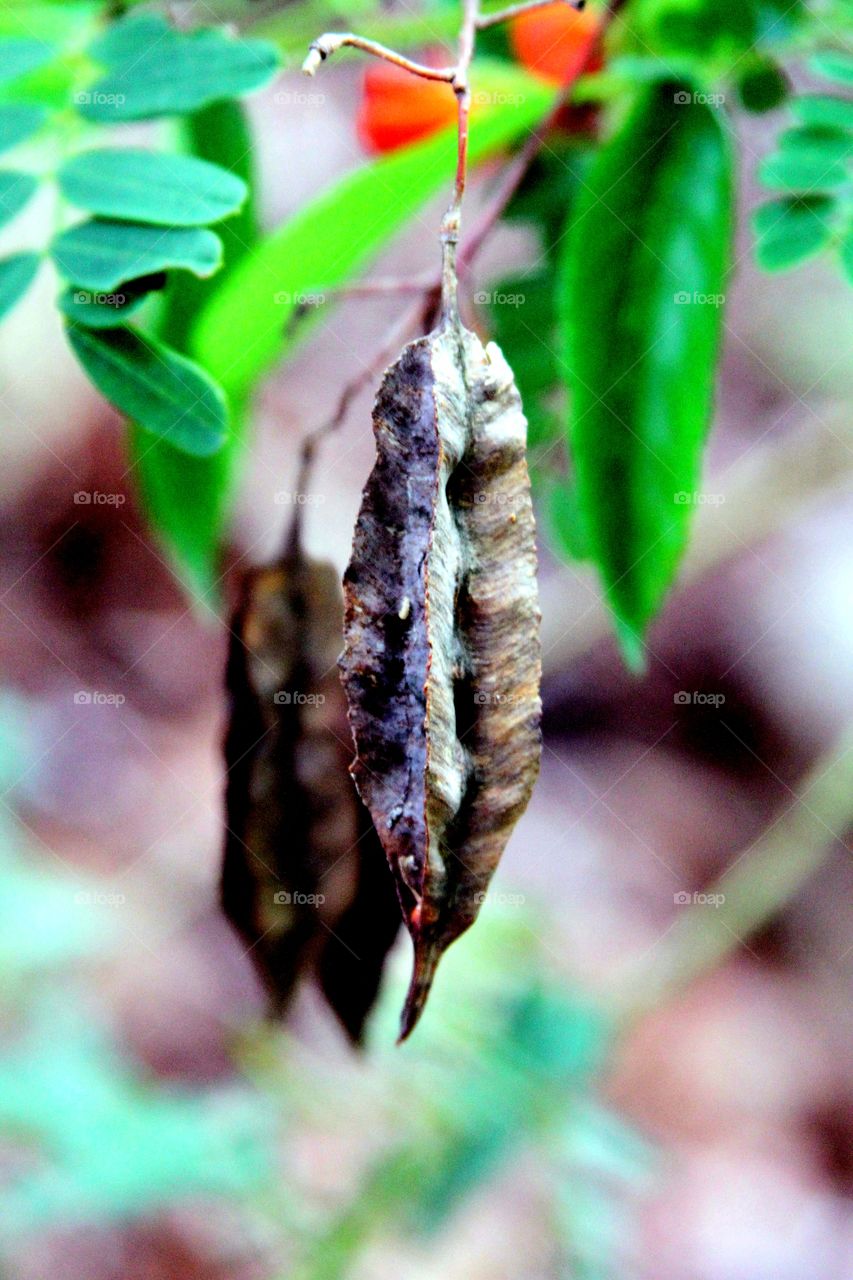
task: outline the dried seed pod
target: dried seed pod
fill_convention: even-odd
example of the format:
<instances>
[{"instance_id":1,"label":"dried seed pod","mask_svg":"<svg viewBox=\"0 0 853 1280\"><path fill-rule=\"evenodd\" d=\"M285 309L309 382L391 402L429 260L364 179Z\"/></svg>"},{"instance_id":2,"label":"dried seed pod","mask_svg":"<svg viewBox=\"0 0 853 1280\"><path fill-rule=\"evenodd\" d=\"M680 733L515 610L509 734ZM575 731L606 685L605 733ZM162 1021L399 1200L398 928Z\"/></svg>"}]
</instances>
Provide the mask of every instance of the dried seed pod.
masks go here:
<instances>
[{"instance_id":1,"label":"dried seed pod","mask_svg":"<svg viewBox=\"0 0 853 1280\"><path fill-rule=\"evenodd\" d=\"M357 1039L378 987L383 961L399 927L398 908L375 833L356 795L348 770L350 754L345 704L336 668L343 617L343 598L334 567L308 560L293 546L278 564L248 574L233 622L227 675L232 711L225 741L227 822L221 894L225 913L246 941L276 1011L284 1010L298 976L313 969L328 999L352 1038Z\"/></svg>"},{"instance_id":2,"label":"dried seed pod","mask_svg":"<svg viewBox=\"0 0 853 1280\"><path fill-rule=\"evenodd\" d=\"M407 346L386 375L373 411L377 459L364 493L345 581L345 651L340 662L356 747L353 775L386 850L415 949L414 974L403 1015L402 1037L410 1033L424 1004L438 960L448 945L473 922L511 830L527 803L538 772L540 749L540 656L534 524L525 454L526 424L511 372L496 345L486 346L456 322Z\"/></svg>"}]
</instances>

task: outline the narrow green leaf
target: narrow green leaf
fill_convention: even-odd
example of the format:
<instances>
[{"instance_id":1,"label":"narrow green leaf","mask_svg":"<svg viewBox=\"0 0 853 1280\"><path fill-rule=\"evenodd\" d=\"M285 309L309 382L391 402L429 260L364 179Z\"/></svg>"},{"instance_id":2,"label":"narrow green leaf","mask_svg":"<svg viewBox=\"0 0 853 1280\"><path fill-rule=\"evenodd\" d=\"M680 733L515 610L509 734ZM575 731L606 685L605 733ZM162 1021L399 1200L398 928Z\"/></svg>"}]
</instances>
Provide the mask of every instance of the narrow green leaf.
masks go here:
<instances>
[{"instance_id":1,"label":"narrow green leaf","mask_svg":"<svg viewBox=\"0 0 853 1280\"><path fill-rule=\"evenodd\" d=\"M833 233L831 221L833 202L826 196L782 199L766 203L754 211L752 219L753 230L756 238L756 257L760 267L769 272L783 271L799 265L819 253L830 241Z\"/></svg>"},{"instance_id":2,"label":"narrow green leaf","mask_svg":"<svg viewBox=\"0 0 853 1280\"><path fill-rule=\"evenodd\" d=\"M216 575L216 560L228 510L229 497L245 442L245 413L232 400L229 436L223 448L210 458L190 458L163 441L151 442L151 436L131 424L130 445L135 475L149 521L164 541L165 547L177 565L180 578L188 582L201 595L211 594ZM192 323L218 285L258 241L258 226L251 196L237 214L214 227L224 243L223 271L209 281L182 274L170 280L159 330L160 339L185 353ZM244 108L233 100L209 105L182 122L185 146L195 155L230 170L252 190L254 146Z\"/></svg>"},{"instance_id":3,"label":"narrow green leaf","mask_svg":"<svg viewBox=\"0 0 853 1280\"><path fill-rule=\"evenodd\" d=\"M33 175L22 172L6 170L0 170L0 226L4 225L13 219L23 208L34 194L38 186L38 181Z\"/></svg>"},{"instance_id":4,"label":"narrow green leaf","mask_svg":"<svg viewBox=\"0 0 853 1280\"><path fill-rule=\"evenodd\" d=\"M790 109L804 125L853 130L853 100L826 95L805 95L791 99Z\"/></svg>"},{"instance_id":5,"label":"narrow green leaf","mask_svg":"<svg viewBox=\"0 0 853 1280\"><path fill-rule=\"evenodd\" d=\"M243 182L219 166L190 157L137 149L99 149L79 153L68 160L58 173L59 188L69 202L98 216L172 227L206 226L236 212L246 198L247 188Z\"/></svg>"},{"instance_id":6,"label":"narrow green leaf","mask_svg":"<svg viewBox=\"0 0 853 1280\"><path fill-rule=\"evenodd\" d=\"M41 262L40 256L32 252L20 252L0 259L0 320L9 312L25 293L35 278Z\"/></svg>"},{"instance_id":7,"label":"narrow green leaf","mask_svg":"<svg viewBox=\"0 0 853 1280\"><path fill-rule=\"evenodd\" d=\"M849 84L853 84L853 55L839 51L829 51L813 55L809 62L810 69L818 75Z\"/></svg>"},{"instance_id":8,"label":"narrow green leaf","mask_svg":"<svg viewBox=\"0 0 853 1280\"><path fill-rule=\"evenodd\" d=\"M169 229L99 220L91 220L78 225L60 234L51 245L51 254L61 275L85 289L110 292L126 281L172 268L182 269L202 277L210 276L221 265L222 247L218 236L208 229L188 228Z\"/></svg>"},{"instance_id":9,"label":"narrow green leaf","mask_svg":"<svg viewBox=\"0 0 853 1280\"><path fill-rule=\"evenodd\" d=\"M845 165L838 161L827 161L818 153L811 154L792 150L780 150L765 158L759 167L758 176L762 184L770 188L799 193L819 193L834 190L845 185L849 178Z\"/></svg>"},{"instance_id":10,"label":"narrow green leaf","mask_svg":"<svg viewBox=\"0 0 853 1280\"><path fill-rule=\"evenodd\" d=\"M8 83L44 65L57 55L54 46L38 38L22 37L5 37L0 40L0 84Z\"/></svg>"},{"instance_id":11,"label":"narrow green leaf","mask_svg":"<svg viewBox=\"0 0 853 1280\"><path fill-rule=\"evenodd\" d=\"M38 104L10 102L0 104L0 152L5 152L31 136L40 128L48 114L46 108Z\"/></svg>"},{"instance_id":12,"label":"narrow green leaf","mask_svg":"<svg viewBox=\"0 0 853 1280\"><path fill-rule=\"evenodd\" d=\"M191 338L194 355L236 396L244 395L271 362L299 338L284 339L286 327L301 299L341 283L361 270L437 190L448 187L455 162L455 128L366 165L322 193L258 246L219 286L198 319ZM527 132L546 110L554 93L548 86L515 68L478 68L473 87L495 100L481 105L473 120L470 143L471 162L484 159ZM242 337L238 345L233 338L238 331ZM298 337L303 336L308 326L302 325Z\"/></svg>"},{"instance_id":13,"label":"narrow green leaf","mask_svg":"<svg viewBox=\"0 0 853 1280\"><path fill-rule=\"evenodd\" d=\"M222 391L199 366L162 344L139 335L129 328L95 330L71 323L67 330L71 346L85 371L102 394L123 413L155 436L167 440L177 449L194 456L209 456L222 447L227 435L227 407Z\"/></svg>"},{"instance_id":14,"label":"narrow green leaf","mask_svg":"<svg viewBox=\"0 0 853 1280\"><path fill-rule=\"evenodd\" d=\"M700 471L702 448L709 423L732 226L733 183L731 154L717 112L679 84L665 83L642 90L624 127L601 149L587 179L566 244L561 290L567 371L572 395L570 441L584 523L628 659L637 664L643 635L671 583L684 549Z\"/></svg>"},{"instance_id":15,"label":"narrow green leaf","mask_svg":"<svg viewBox=\"0 0 853 1280\"><path fill-rule=\"evenodd\" d=\"M209 103L241 95L268 83L279 67L279 54L273 45L261 40L233 37L218 28L181 33L151 15L129 16L92 47L91 53L111 69L91 87L85 100L78 103L78 110L86 119L107 123L154 118L198 110Z\"/></svg>"},{"instance_id":16,"label":"narrow green leaf","mask_svg":"<svg viewBox=\"0 0 853 1280\"><path fill-rule=\"evenodd\" d=\"M124 283L117 292L95 292L70 285L58 299L59 310L70 320L87 327L100 329L121 327L147 300L154 291L162 288L165 283L165 274L155 275Z\"/></svg>"}]
</instances>

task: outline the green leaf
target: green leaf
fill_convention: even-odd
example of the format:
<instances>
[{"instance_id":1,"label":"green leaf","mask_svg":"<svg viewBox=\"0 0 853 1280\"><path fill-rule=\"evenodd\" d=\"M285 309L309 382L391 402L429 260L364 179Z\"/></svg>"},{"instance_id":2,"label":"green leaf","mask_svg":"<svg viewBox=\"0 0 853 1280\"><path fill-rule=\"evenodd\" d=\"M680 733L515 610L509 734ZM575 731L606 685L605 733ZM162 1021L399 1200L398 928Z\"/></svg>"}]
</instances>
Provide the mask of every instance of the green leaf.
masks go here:
<instances>
[{"instance_id":1,"label":"green leaf","mask_svg":"<svg viewBox=\"0 0 853 1280\"><path fill-rule=\"evenodd\" d=\"M218 236L208 229L188 228L167 229L92 219L60 234L51 245L51 254L61 275L85 289L110 292L127 280L177 267L202 277L210 276L221 265L222 247Z\"/></svg>"},{"instance_id":2,"label":"green leaf","mask_svg":"<svg viewBox=\"0 0 853 1280\"><path fill-rule=\"evenodd\" d=\"M851 227L842 243L840 254L842 266L846 277L850 284L853 285L853 227Z\"/></svg>"},{"instance_id":3,"label":"green leaf","mask_svg":"<svg viewBox=\"0 0 853 1280\"><path fill-rule=\"evenodd\" d=\"M756 237L756 255L759 265L768 272L778 272L797 266L819 253L831 240L833 232L830 220L834 205L827 196L815 196L783 199L768 202L754 211L752 219L753 230Z\"/></svg>"},{"instance_id":4,"label":"green leaf","mask_svg":"<svg viewBox=\"0 0 853 1280\"><path fill-rule=\"evenodd\" d=\"M28 138L40 128L47 116L47 110L41 105L29 103L1 103L0 108L0 152L5 152Z\"/></svg>"},{"instance_id":5,"label":"green leaf","mask_svg":"<svg viewBox=\"0 0 853 1280\"><path fill-rule=\"evenodd\" d=\"M13 219L23 208L34 194L38 186L38 181L33 175L23 172L4 170L0 170L0 226L4 225Z\"/></svg>"},{"instance_id":6,"label":"green leaf","mask_svg":"<svg viewBox=\"0 0 853 1280\"><path fill-rule=\"evenodd\" d=\"M99 149L79 153L68 160L58 173L59 188L69 202L101 217L135 221L171 227L204 226L232 214L240 208L247 195L246 184L219 166L194 158L139 149Z\"/></svg>"},{"instance_id":7,"label":"green leaf","mask_svg":"<svg viewBox=\"0 0 853 1280\"><path fill-rule=\"evenodd\" d=\"M755 114L762 114L777 108L788 96L789 86L784 72L770 59L756 56L748 62L738 81L738 96L743 107L748 111Z\"/></svg>"},{"instance_id":8,"label":"green leaf","mask_svg":"<svg viewBox=\"0 0 853 1280\"><path fill-rule=\"evenodd\" d=\"M46 64L56 56L56 50L53 45L40 39L21 36L22 37L7 37L0 39L0 84L6 84Z\"/></svg>"},{"instance_id":9,"label":"green leaf","mask_svg":"<svg viewBox=\"0 0 853 1280\"><path fill-rule=\"evenodd\" d=\"M190 458L162 440L152 443L150 435L131 425L130 446L134 471L149 521L159 534L182 576L199 595L211 594L216 574L216 559L226 517L229 495L245 441L245 414L232 402L230 437L222 449L210 458ZM248 199L238 214L215 226L224 244L223 271L212 280L200 280L186 274L173 278L168 287L159 336L172 347L185 352L192 323L212 293L257 242L258 230L253 201ZM251 190L254 144L243 107L235 101L211 104L183 121L184 142L194 155L217 163L237 175Z\"/></svg>"},{"instance_id":10,"label":"green leaf","mask_svg":"<svg viewBox=\"0 0 853 1280\"><path fill-rule=\"evenodd\" d=\"M306 324L286 344L285 331L300 298L339 284L361 271L438 189L449 188L455 161L455 128L361 167L321 194L258 246L219 286L198 319L191 338L194 354L234 396L245 394L274 359L306 333ZM472 124L470 150L472 164L489 156L527 132L548 107L554 91L535 78L513 68L492 69L490 75L482 66L473 80L475 90L492 89L495 105L482 106ZM498 101L500 94L514 94L518 100L511 108ZM235 345L234 334L240 332L240 343Z\"/></svg>"},{"instance_id":11,"label":"green leaf","mask_svg":"<svg viewBox=\"0 0 853 1280\"><path fill-rule=\"evenodd\" d=\"M70 320L90 328L115 328L124 325L128 318L140 309L154 291L162 288L165 283L165 275L161 274L124 283L118 292L106 293L96 293L71 286L65 290L58 300L59 309Z\"/></svg>"},{"instance_id":12,"label":"green leaf","mask_svg":"<svg viewBox=\"0 0 853 1280\"><path fill-rule=\"evenodd\" d=\"M838 161L828 161L817 152L799 151L787 148L774 153L763 160L758 171L759 180L767 187L800 193L817 193L834 190L845 185L848 180L846 165Z\"/></svg>"},{"instance_id":13,"label":"green leaf","mask_svg":"<svg viewBox=\"0 0 853 1280\"><path fill-rule=\"evenodd\" d=\"M0 320L4 317L15 305L25 293L35 278L41 262L41 256L32 252L19 252L0 259Z\"/></svg>"},{"instance_id":14,"label":"green leaf","mask_svg":"<svg viewBox=\"0 0 853 1280\"><path fill-rule=\"evenodd\" d=\"M818 75L849 84L853 84L853 56L839 51L828 51L813 55L809 61L810 69Z\"/></svg>"},{"instance_id":15,"label":"green leaf","mask_svg":"<svg viewBox=\"0 0 853 1280\"><path fill-rule=\"evenodd\" d=\"M146 119L195 111L207 104L243 94L267 84L279 67L279 57L275 46L260 40L233 37L219 29L205 29L189 33L178 32L153 15L130 16L117 24L106 37L96 42L89 53L111 69L89 89L87 101L78 102L78 110L86 119L107 123Z\"/></svg>"},{"instance_id":16,"label":"green leaf","mask_svg":"<svg viewBox=\"0 0 853 1280\"><path fill-rule=\"evenodd\" d=\"M805 95L791 99L790 109L804 125L853 130L853 100L826 95Z\"/></svg>"},{"instance_id":17,"label":"green leaf","mask_svg":"<svg viewBox=\"0 0 853 1280\"><path fill-rule=\"evenodd\" d=\"M559 418L550 401L556 389L561 386L560 373L556 350L556 312L554 271L548 269L509 277L475 297L475 301L488 306L492 334L514 371L528 423L528 448L532 467L538 462L538 450L543 450L546 457L549 445L559 438Z\"/></svg>"},{"instance_id":18,"label":"green leaf","mask_svg":"<svg viewBox=\"0 0 853 1280\"><path fill-rule=\"evenodd\" d=\"M83 368L102 394L123 413L155 436L169 441L174 447L194 456L206 457L222 447L227 435L227 407L222 391L199 366L162 344L126 328L94 330L73 323L68 326L69 341Z\"/></svg>"},{"instance_id":19,"label":"green leaf","mask_svg":"<svg viewBox=\"0 0 853 1280\"><path fill-rule=\"evenodd\" d=\"M675 83L643 89L624 127L602 147L591 170L566 243L561 292L567 370L572 393L570 441L584 523L627 658L635 665L641 660L641 638L672 581L685 547L692 504L681 497L695 492L700 473L701 455L710 417L732 226L733 183L731 154L717 112Z\"/></svg>"}]
</instances>

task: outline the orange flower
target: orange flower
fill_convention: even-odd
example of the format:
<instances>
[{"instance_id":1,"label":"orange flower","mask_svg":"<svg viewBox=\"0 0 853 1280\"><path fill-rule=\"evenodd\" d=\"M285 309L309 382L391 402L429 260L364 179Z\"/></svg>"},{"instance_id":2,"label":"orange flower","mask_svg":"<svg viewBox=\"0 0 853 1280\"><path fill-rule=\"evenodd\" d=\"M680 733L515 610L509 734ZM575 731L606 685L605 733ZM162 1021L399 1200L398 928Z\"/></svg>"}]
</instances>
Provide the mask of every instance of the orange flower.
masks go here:
<instances>
[{"instance_id":1,"label":"orange flower","mask_svg":"<svg viewBox=\"0 0 853 1280\"><path fill-rule=\"evenodd\" d=\"M589 10L576 11L566 3L557 2L521 15L512 22L510 30L510 42L516 57L529 70L557 84L566 85L577 79L584 70L598 70L602 64L599 52L590 56L598 35L599 19Z\"/></svg>"},{"instance_id":2,"label":"orange flower","mask_svg":"<svg viewBox=\"0 0 853 1280\"><path fill-rule=\"evenodd\" d=\"M359 138L366 149L379 152L393 151L407 144L426 137L455 122L457 113L454 91L447 83L420 79L388 62L375 62L366 67L362 96L357 121Z\"/></svg>"}]
</instances>

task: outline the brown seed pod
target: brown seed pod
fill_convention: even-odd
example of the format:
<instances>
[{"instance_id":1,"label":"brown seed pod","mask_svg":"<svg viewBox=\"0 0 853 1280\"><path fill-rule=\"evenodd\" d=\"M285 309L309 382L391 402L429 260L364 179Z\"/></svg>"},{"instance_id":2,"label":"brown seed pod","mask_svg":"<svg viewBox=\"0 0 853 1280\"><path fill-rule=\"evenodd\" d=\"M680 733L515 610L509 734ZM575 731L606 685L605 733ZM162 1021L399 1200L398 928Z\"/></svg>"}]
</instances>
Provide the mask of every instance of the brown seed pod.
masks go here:
<instances>
[{"instance_id":1,"label":"brown seed pod","mask_svg":"<svg viewBox=\"0 0 853 1280\"><path fill-rule=\"evenodd\" d=\"M336 668L343 617L343 599L335 568L306 559L294 545L277 564L248 574L233 621L227 680L232 704L226 739L226 839L221 891L224 911L246 942L276 1011L285 1009L298 976L313 970L328 1000L352 1038L357 1040L378 988L383 962L399 927L398 907L376 835L356 794L348 770L351 754L344 699Z\"/></svg>"},{"instance_id":2,"label":"brown seed pod","mask_svg":"<svg viewBox=\"0 0 853 1280\"><path fill-rule=\"evenodd\" d=\"M385 848L415 950L414 973L403 1016L401 1037L408 1035L423 1008L440 954L474 921L500 855L533 789L540 757L540 655L534 524L525 454L526 424L512 375L499 349L452 322L408 346L387 372L373 411L377 459L364 493L345 581L345 646L341 667L356 747L353 775Z\"/></svg>"}]
</instances>

